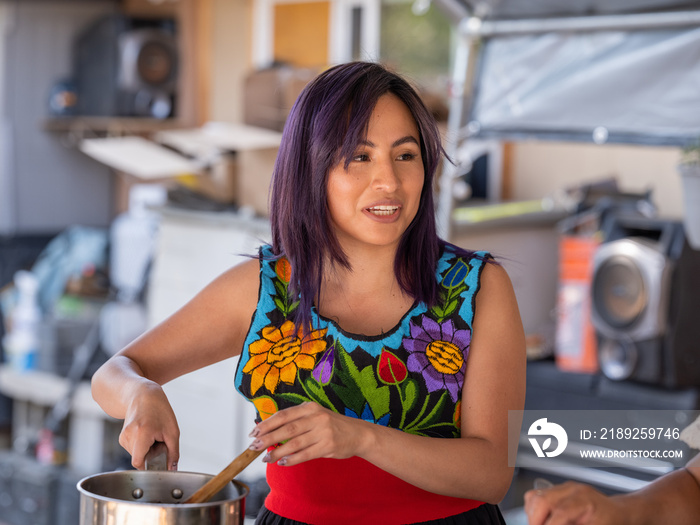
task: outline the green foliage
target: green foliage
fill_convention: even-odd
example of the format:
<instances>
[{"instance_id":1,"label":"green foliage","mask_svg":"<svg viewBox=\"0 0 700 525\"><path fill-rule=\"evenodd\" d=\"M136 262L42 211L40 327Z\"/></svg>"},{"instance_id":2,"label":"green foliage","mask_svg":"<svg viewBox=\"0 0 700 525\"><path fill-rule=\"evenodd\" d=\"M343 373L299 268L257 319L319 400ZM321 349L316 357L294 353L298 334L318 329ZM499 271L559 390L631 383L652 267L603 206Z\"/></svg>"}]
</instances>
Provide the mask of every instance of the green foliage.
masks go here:
<instances>
[{"instance_id":1,"label":"green foliage","mask_svg":"<svg viewBox=\"0 0 700 525\"><path fill-rule=\"evenodd\" d=\"M700 138L695 142L686 146L682 149L681 156L680 164L683 166L693 166L700 167Z\"/></svg>"},{"instance_id":2,"label":"green foliage","mask_svg":"<svg viewBox=\"0 0 700 525\"><path fill-rule=\"evenodd\" d=\"M412 11L412 1L391 1L383 0L381 10L380 59L395 68L401 73L424 85L441 76L447 76L449 72L451 48L451 26L449 21L435 6L431 7L425 15L417 16Z\"/></svg>"}]
</instances>

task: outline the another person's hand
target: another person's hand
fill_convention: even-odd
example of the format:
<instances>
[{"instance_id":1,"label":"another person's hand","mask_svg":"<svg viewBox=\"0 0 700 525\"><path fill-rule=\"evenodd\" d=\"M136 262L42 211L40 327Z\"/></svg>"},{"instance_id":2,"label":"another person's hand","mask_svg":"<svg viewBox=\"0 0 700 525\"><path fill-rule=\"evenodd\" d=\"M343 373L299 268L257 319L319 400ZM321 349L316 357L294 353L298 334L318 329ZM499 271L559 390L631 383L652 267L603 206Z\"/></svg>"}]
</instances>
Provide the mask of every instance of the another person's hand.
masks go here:
<instances>
[{"instance_id":1,"label":"another person's hand","mask_svg":"<svg viewBox=\"0 0 700 525\"><path fill-rule=\"evenodd\" d=\"M290 466L312 459L321 458L345 459L357 455L358 448L362 439L360 429L363 421L338 414L313 402L307 402L300 405L281 410L257 425L250 436L255 438L250 448L260 450L282 443L265 457L263 461Z\"/></svg>"},{"instance_id":2,"label":"another person's hand","mask_svg":"<svg viewBox=\"0 0 700 525\"><path fill-rule=\"evenodd\" d=\"M140 387L140 392L133 399L127 410L119 440L120 445L131 454L133 466L138 469L143 469L145 456L153 444L157 442L164 442L167 448L167 462L168 470L177 470L177 464L179 460L179 437L180 433L175 415L162 389L158 384L148 381Z\"/></svg>"},{"instance_id":3,"label":"another person's hand","mask_svg":"<svg viewBox=\"0 0 700 525\"><path fill-rule=\"evenodd\" d=\"M608 497L587 485L573 482L568 482L543 490L531 490L525 493L525 511L528 517L528 525L622 525L626 523L626 514L617 502L614 497Z\"/></svg>"}]
</instances>

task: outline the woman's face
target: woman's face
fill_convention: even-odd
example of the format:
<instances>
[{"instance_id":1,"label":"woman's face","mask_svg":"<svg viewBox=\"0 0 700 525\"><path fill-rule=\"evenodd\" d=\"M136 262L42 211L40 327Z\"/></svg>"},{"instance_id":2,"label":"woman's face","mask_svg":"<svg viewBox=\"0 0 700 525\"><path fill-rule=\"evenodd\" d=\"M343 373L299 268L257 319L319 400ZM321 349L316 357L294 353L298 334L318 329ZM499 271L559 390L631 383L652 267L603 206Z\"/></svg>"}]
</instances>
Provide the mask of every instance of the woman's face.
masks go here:
<instances>
[{"instance_id":1,"label":"woman's face","mask_svg":"<svg viewBox=\"0 0 700 525\"><path fill-rule=\"evenodd\" d=\"M416 215L424 182L424 169L421 156L420 139L417 125L407 106L393 94L384 94L378 101L370 117L366 138L358 145L346 172L343 160L329 171L327 183L328 199L331 221L338 239L344 250L360 245L383 246L397 246L401 236Z\"/></svg>"}]
</instances>

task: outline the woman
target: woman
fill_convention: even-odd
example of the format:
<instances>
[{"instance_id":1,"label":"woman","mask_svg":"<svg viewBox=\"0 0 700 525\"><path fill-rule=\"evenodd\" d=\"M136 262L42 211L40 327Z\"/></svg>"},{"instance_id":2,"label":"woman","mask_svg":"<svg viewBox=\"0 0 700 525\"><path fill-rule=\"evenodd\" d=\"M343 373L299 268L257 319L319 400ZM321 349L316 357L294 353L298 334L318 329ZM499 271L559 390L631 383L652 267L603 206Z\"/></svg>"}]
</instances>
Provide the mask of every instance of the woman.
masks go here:
<instances>
[{"instance_id":1,"label":"woman","mask_svg":"<svg viewBox=\"0 0 700 525\"><path fill-rule=\"evenodd\" d=\"M255 404L259 418L252 434L252 449L266 449L267 475L271 490L257 523L503 523L496 505L510 486L512 475L507 459L508 411L523 408L525 359L523 330L508 274L484 253L469 253L436 238L432 188L442 149L436 125L413 89L400 77L375 64L358 62L332 67L304 88L288 118L274 172L271 193L272 246L261 247L259 257L228 270L173 316L135 341L103 366L93 378L94 397L111 416L126 419L119 442L131 453L134 467L142 468L144 455L155 440L167 443L170 468L177 468L178 425L160 385L180 375L235 355L241 355L235 379L237 389Z\"/></svg>"}]
</instances>

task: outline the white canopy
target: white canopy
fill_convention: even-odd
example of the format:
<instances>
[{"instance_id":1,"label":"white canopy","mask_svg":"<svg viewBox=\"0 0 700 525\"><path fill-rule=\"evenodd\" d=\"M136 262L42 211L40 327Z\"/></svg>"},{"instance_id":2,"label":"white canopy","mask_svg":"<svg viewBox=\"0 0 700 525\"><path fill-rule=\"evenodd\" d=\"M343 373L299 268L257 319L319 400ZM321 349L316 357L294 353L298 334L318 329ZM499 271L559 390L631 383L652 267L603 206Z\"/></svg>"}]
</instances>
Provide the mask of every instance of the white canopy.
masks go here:
<instances>
[{"instance_id":1,"label":"white canopy","mask_svg":"<svg viewBox=\"0 0 700 525\"><path fill-rule=\"evenodd\" d=\"M603 143L610 142L681 146L700 140L700 0L432 0L454 23L459 35L453 66L447 150L454 159L465 140L475 138L513 140L532 138ZM459 167L448 163L444 168L438 205L438 225L444 238L449 234L452 203L451 180L458 175Z\"/></svg>"},{"instance_id":2,"label":"white canopy","mask_svg":"<svg viewBox=\"0 0 700 525\"><path fill-rule=\"evenodd\" d=\"M453 5L482 18L495 19L508 19L600 15L666 11L671 10L698 8L698 0L450 0Z\"/></svg>"},{"instance_id":3,"label":"white canopy","mask_svg":"<svg viewBox=\"0 0 700 525\"><path fill-rule=\"evenodd\" d=\"M471 54L457 53L454 77L464 76L462 111L458 118L465 135L513 139L532 137L567 140L683 145L700 138L700 1L681 0L433 0L456 22L462 38L472 42ZM475 67L471 78L460 70Z\"/></svg>"}]
</instances>

